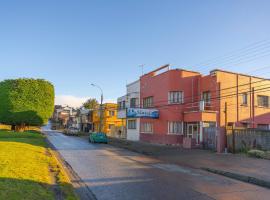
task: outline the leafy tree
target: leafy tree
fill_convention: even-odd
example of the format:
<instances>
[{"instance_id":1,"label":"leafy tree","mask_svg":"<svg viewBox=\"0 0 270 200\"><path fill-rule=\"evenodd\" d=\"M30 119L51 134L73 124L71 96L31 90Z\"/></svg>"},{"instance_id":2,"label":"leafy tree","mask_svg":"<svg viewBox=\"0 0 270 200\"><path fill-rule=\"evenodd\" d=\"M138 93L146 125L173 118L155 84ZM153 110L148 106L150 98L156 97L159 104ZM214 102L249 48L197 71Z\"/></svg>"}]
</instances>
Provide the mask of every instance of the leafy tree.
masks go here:
<instances>
[{"instance_id":1,"label":"leafy tree","mask_svg":"<svg viewBox=\"0 0 270 200\"><path fill-rule=\"evenodd\" d=\"M48 120L52 115L54 108L54 86L49 82L45 80L41 79L30 79L25 78L19 79L7 80L0 82L0 123L12 125L18 127L23 130L26 125L35 126L40 126L46 124Z\"/></svg>"},{"instance_id":2,"label":"leafy tree","mask_svg":"<svg viewBox=\"0 0 270 200\"><path fill-rule=\"evenodd\" d=\"M89 109L93 109L97 108L99 104L97 100L93 98L88 99L84 104L83 102L83 107Z\"/></svg>"}]
</instances>

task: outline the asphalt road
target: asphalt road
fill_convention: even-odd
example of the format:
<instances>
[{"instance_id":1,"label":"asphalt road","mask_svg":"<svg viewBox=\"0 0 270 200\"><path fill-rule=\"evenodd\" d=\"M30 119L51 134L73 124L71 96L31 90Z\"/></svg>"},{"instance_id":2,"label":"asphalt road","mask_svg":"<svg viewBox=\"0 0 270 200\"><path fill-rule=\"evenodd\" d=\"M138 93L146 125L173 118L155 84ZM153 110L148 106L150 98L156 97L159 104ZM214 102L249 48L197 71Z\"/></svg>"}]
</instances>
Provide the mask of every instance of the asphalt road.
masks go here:
<instances>
[{"instance_id":1,"label":"asphalt road","mask_svg":"<svg viewBox=\"0 0 270 200\"><path fill-rule=\"evenodd\" d=\"M126 150L113 147L109 145L101 144L89 144L86 139L75 137L69 137L57 132L47 131L46 133L50 141L57 149L62 156L72 167L80 177L87 185L94 194L98 200L173 200L175 199L180 200L184 199L193 200L223 199L238 200L243 199L254 200L270 200L270 190L253 185L233 180L222 176L216 175L196 169L192 169L187 167L164 163L158 160Z\"/></svg>"}]
</instances>

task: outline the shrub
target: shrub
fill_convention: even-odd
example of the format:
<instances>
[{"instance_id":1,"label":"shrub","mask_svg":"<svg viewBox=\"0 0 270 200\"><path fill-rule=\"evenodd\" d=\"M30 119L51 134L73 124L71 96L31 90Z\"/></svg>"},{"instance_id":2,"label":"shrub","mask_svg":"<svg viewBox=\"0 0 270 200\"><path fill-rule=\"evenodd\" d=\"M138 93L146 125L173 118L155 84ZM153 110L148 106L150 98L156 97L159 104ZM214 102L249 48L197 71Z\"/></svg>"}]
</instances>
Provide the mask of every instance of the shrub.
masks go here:
<instances>
[{"instance_id":1,"label":"shrub","mask_svg":"<svg viewBox=\"0 0 270 200\"><path fill-rule=\"evenodd\" d=\"M24 130L26 126L40 126L46 124L48 120L52 115L54 107L54 89L53 85L49 82L41 79L16 79L12 80L7 80L0 82L0 122L8 125L12 125L13 130L15 126L23 129Z\"/></svg>"},{"instance_id":2,"label":"shrub","mask_svg":"<svg viewBox=\"0 0 270 200\"><path fill-rule=\"evenodd\" d=\"M260 150L250 150L249 152L248 150L248 154L247 152L248 156L252 157L261 158L265 158L265 152Z\"/></svg>"},{"instance_id":3,"label":"shrub","mask_svg":"<svg viewBox=\"0 0 270 200\"><path fill-rule=\"evenodd\" d=\"M270 160L270 151L266 151L264 157L266 159Z\"/></svg>"}]
</instances>

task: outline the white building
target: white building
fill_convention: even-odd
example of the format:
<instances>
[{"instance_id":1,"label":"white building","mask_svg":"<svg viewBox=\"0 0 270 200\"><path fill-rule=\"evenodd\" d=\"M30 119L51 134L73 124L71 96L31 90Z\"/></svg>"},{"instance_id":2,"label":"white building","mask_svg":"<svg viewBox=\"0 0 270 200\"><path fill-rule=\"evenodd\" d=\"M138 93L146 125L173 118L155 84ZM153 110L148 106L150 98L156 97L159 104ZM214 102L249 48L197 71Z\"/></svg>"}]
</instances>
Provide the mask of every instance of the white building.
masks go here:
<instances>
[{"instance_id":1,"label":"white building","mask_svg":"<svg viewBox=\"0 0 270 200\"><path fill-rule=\"evenodd\" d=\"M118 98L117 103L118 101L118 118L121 119L125 119L126 121L127 140L137 141L139 140L140 130L140 119L138 118L127 118L127 109L132 108L139 108L140 106L140 81L138 80L132 83L131 83L126 86L126 95Z\"/></svg>"}]
</instances>

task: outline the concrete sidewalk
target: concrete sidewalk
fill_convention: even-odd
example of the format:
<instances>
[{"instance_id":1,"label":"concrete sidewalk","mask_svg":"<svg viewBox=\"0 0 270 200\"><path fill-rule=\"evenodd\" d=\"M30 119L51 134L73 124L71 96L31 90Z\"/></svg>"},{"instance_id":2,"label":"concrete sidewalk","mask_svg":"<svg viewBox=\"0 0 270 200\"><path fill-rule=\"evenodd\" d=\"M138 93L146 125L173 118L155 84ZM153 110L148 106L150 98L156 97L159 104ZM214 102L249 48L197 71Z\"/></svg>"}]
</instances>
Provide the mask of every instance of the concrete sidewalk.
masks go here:
<instances>
[{"instance_id":1,"label":"concrete sidewalk","mask_svg":"<svg viewBox=\"0 0 270 200\"><path fill-rule=\"evenodd\" d=\"M236 154L218 154L210 151L197 149L184 149L180 147L157 145L139 142L131 142L123 140L115 139L111 138L109 143L112 145L127 149L148 155L153 156L163 161L189 167L202 169L207 170L211 172L223 175L243 181L248 182L262 186L270 188L270 161L268 160L259 159L247 157L246 155Z\"/></svg>"}]
</instances>

